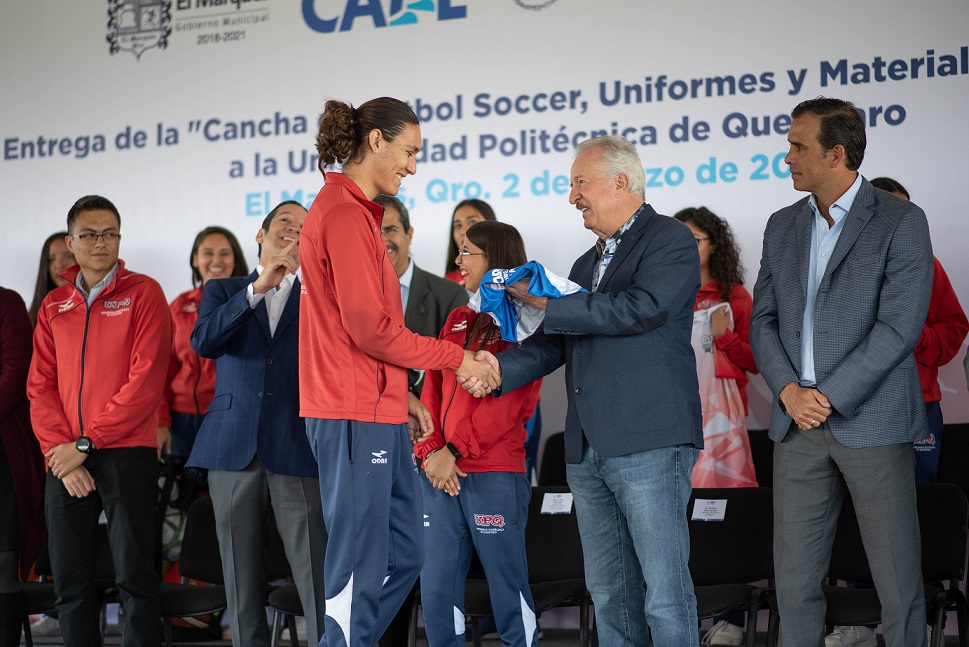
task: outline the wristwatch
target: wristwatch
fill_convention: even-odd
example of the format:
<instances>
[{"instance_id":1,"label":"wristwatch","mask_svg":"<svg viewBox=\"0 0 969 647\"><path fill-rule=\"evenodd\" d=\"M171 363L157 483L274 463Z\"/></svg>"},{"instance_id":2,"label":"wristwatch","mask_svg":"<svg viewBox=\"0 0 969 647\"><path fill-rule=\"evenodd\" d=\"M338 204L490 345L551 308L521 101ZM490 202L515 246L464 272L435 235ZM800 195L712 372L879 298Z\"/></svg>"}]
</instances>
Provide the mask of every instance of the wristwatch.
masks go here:
<instances>
[{"instance_id":1,"label":"wristwatch","mask_svg":"<svg viewBox=\"0 0 969 647\"><path fill-rule=\"evenodd\" d=\"M450 453L454 456L455 460L461 460L463 457L457 448L450 442L448 442L445 447L447 448Z\"/></svg>"},{"instance_id":2,"label":"wristwatch","mask_svg":"<svg viewBox=\"0 0 969 647\"><path fill-rule=\"evenodd\" d=\"M89 455L94 453L97 450L89 437L83 434L77 439L75 444L77 451Z\"/></svg>"}]
</instances>

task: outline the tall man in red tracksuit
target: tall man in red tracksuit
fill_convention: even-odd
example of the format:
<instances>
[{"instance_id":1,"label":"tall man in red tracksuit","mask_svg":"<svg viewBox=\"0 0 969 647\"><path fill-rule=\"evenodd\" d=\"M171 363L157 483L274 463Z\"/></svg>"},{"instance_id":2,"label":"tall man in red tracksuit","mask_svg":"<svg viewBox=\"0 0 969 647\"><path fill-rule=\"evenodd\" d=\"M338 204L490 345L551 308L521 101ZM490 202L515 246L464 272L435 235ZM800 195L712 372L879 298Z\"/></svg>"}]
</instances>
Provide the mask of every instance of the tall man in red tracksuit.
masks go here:
<instances>
[{"instance_id":1,"label":"tall man in red tracksuit","mask_svg":"<svg viewBox=\"0 0 969 647\"><path fill-rule=\"evenodd\" d=\"M94 586L95 531L102 508L106 512L112 556L126 622L121 644L127 647L160 645L159 579L154 567L155 509L158 477L157 414L171 346L171 322L165 297L155 280L127 270L119 259L120 215L111 201L99 196L87 196L77 201L68 213L66 243L78 263L61 275L71 282L47 295L39 311L28 383L33 428L48 462L45 501L50 557L57 599L56 606L65 644L74 647L100 646L99 611Z\"/></svg>"}]
</instances>

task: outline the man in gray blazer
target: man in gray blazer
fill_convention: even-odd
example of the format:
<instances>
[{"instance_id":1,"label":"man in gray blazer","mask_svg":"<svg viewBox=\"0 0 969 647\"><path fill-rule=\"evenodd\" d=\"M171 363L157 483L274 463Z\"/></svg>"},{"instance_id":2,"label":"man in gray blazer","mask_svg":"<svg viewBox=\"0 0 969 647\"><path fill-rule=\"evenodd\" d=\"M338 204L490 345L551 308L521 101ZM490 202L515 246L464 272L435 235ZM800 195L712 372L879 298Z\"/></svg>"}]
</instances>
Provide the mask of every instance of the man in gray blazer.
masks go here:
<instances>
[{"instance_id":1,"label":"man in gray blazer","mask_svg":"<svg viewBox=\"0 0 969 647\"><path fill-rule=\"evenodd\" d=\"M502 393L512 390L565 365L568 402L566 425L567 477L574 499L583 548L587 586L595 603L599 641L602 646L648 644L647 624L655 645L695 645L699 643L695 597L690 573L687 515L691 473L703 440L695 358L691 344L694 299L699 288L699 256L693 233L679 221L656 213L644 200L645 172L634 145L621 137L609 136L581 142L572 166L570 202L582 213L584 226L598 236L597 244L575 261L569 278L590 291L552 299L530 297L521 282L507 289L516 296L546 310L544 327L518 347L499 354Z\"/></svg>"},{"instance_id":2,"label":"man in gray blazer","mask_svg":"<svg viewBox=\"0 0 969 647\"><path fill-rule=\"evenodd\" d=\"M784 647L821 645L826 604L821 587L829 562L836 525L846 488L852 495L881 606L886 645L913 647L926 643L912 441L927 434L927 423L913 351L926 318L932 283L932 254L926 217L916 205L873 187L858 172L866 147L865 124L851 102L821 97L800 103L792 113L787 158L795 188L811 195L773 214L766 227L760 271L754 291L751 342L758 367L775 395L769 433L774 442L775 568Z\"/></svg>"}]
</instances>

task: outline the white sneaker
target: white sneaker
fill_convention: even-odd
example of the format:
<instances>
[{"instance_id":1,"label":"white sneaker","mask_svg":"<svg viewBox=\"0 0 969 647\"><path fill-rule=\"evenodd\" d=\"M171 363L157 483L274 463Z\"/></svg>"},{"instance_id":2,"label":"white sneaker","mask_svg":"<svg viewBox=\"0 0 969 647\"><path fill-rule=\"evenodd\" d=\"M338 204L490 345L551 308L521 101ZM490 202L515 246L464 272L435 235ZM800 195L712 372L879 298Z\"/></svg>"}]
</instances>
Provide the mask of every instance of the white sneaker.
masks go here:
<instances>
[{"instance_id":1,"label":"white sneaker","mask_svg":"<svg viewBox=\"0 0 969 647\"><path fill-rule=\"evenodd\" d=\"M720 620L704 635L700 645L710 645L739 646L743 643L744 631L739 627L730 623L725 620Z\"/></svg>"},{"instance_id":2,"label":"white sneaker","mask_svg":"<svg viewBox=\"0 0 969 647\"><path fill-rule=\"evenodd\" d=\"M61 635L61 631L58 618L46 615L42 615L39 619L30 624L31 636L57 636Z\"/></svg>"},{"instance_id":3,"label":"white sneaker","mask_svg":"<svg viewBox=\"0 0 969 647\"><path fill-rule=\"evenodd\" d=\"M837 626L833 632L825 637L825 647L876 647L877 643L875 631L865 626Z\"/></svg>"}]
</instances>

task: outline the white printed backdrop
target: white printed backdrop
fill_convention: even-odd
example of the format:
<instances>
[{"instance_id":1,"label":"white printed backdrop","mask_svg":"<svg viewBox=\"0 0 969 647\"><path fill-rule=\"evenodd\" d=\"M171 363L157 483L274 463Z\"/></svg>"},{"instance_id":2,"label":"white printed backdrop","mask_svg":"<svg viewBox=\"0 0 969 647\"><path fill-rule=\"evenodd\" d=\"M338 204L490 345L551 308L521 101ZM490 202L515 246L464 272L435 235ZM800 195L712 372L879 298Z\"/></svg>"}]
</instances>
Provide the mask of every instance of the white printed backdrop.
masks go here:
<instances>
[{"instance_id":1,"label":"white printed backdrop","mask_svg":"<svg viewBox=\"0 0 969 647\"><path fill-rule=\"evenodd\" d=\"M749 290L757 272L763 227L771 212L798 199L784 166L786 116L797 102L822 94L850 99L867 112L869 145L862 171L867 176L888 175L900 180L929 215L935 249L964 304L969 305L969 234L962 195L969 138L969 7L964 0L939 0L927 5L900 0L818 1L809 6L732 0L681 3L640 0L93 0L82 2L5 2L0 5L0 113L2 222L0 282L30 299L42 240L63 226L67 209L81 195L100 192L118 204L123 220L122 256L130 267L158 278L170 299L190 287L189 250L196 231L212 223L227 226L240 237L253 265L257 224L271 206L290 197L309 204L322 182L314 161L315 122L326 98L359 102L385 94L406 100L421 114L426 153L403 192L415 225L414 257L427 270L442 272L451 210L464 197L483 197L523 233L530 255L563 275L593 240L566 199L572 143L601 132L620 132L638 143L649 181L646 198L662 213L704 204L731 222L743 245ZM969 398L961 366L964 351L941 373L947 421L969 421ZM564 392L560 375L546 382L544 415L549 432L564 426ZM751 390L752 427L766 427L767 387L756 379Z\"/></svg>"}]
</instances>

